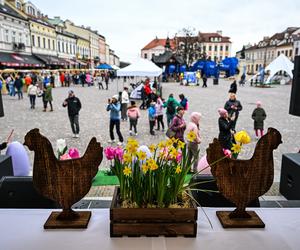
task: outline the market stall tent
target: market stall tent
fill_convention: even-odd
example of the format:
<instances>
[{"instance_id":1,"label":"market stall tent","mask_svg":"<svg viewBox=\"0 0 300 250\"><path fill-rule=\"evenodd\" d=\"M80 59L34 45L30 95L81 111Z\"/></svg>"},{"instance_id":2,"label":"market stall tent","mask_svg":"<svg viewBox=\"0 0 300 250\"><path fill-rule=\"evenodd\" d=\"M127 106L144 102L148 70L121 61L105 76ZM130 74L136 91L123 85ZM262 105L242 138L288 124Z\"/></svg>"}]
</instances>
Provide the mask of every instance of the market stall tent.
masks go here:
<instances>
[{"instance_id":1,"label":"market stall tent","mask_svg":"<svg viewBox=\"0 0 300 250\"><path fill-rule=\"evenodd\" d=\"M136 61L130 65L117 71L117 76L131 76L150 77L154 77L158 76L162 74L162 69L157 66L152 62L146 59L140 58L138 59L136 59Z\"/></svg>"},{"instance_id":2,"label":"market stall tent","mask_svg":"<svg viewBox=\"0 0 300 250\"><path fill-rule=\"evenodd\" d=\"M292 79L293 77L292 69L293 71L294 67L294 64L283 54L281 54L265 68L265 72L269 71L269 75L267 80L266 83L269 83L272 78L277 73L280 71L285 71Z\"/></svg>"}]
</instances>

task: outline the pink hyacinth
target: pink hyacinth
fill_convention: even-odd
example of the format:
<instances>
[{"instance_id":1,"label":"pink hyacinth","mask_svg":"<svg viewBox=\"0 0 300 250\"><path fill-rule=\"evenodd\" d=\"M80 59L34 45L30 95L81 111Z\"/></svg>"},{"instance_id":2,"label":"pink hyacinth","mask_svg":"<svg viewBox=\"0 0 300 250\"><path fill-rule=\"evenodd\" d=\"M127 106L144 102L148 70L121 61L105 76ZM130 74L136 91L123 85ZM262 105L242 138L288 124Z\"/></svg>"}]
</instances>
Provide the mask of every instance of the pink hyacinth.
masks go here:
<instances>
[{"instance_id":1,"label":"pink hyacinth","mask_svg":"<svg viewBox=\"0 0 300 250\"><path fill-rule=\"evenodd\" d=\"M116 147L114 151L114 155L117 159L118 158L119 161L122 161L123 157L124 151L121 147L117 147L117 149Z\"/></svg>"},{"instance_id":2,"label":"pink hyacinth","mask_svg":"<svg viewBox=\"0 0 300 250\"><path fill-rule=\"evenodd\" d=\"M182 153L183 152L179 151L177 156L176 159L177 163L180 163L182 159Z\"/></svg>"},{"instance_id":3,"label":"pink hyacinth","mask_svg":"<svg viewBox=\"0 0 300 250\"><path fill-rule=\"evenodd\" d=\"M60 160L65 160L72 159L68 153L65 154L60 157Z\"/></svg>"},{"instance_id":4,"label":"pink hyacinth","mask_svg":"<svg viewBox=\"0 0 300 250\"><path fill-rule=\"evenodd\" d=\"M71 158L73 159L80 158L79 152L77 148L70 148L68 153Z\"/></svg>"},{"instance_id":5,"label":"pink hyacinth","mask_svg":"<svg viewBox=\"0 0 300 250\"><path fill-rule=\"evenodd\" d=\"M104 151L105 155L108 160L113 160L115 155L115 149L112 147L108 147L104 149Z\"/></svg>"}]
</instances>

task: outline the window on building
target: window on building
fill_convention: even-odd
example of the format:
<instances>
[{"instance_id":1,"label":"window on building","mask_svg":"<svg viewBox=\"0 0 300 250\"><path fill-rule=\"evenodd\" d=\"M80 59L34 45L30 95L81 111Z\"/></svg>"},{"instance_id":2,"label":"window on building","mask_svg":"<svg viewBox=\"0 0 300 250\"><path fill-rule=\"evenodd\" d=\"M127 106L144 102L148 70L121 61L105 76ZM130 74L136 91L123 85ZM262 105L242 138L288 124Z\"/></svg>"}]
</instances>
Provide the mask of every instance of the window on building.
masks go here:
<instances>
[{"instance_id":1,"label":"window on building","mask_svg":"<svg viewBox=\"0 0 300 250\"><path fill-rule=\"evenodd\" d=\"M64 42L62 42L62 50L63 54L65 51L64 46Z\"/></svg>"},{"instance_id":2,"label":"window on building","mask_svg":"<svg viewBox=\"0 0 300 250\"><path fill-rule=\"evenodd\" d=\"M147 59L147 53L144 54L144 59Z\"/></svg>"},{"instance_id":3,"label":"window on building","mask_svg":"<svg viewBox=\"0 0 300 250\"><path fill-rule=\"evenodd\" d=\"M210 52L212 50L212 46L210 44L209 49Z\"/></svg>"},{"instance_id":4,"label":"window on building","mask_svg":"<svg viewBox=\"0 0 300 250\"><path fill-rule=\"evenodd\" d=\"M52 49L55 50L55 40L52 40Z\"/></svg>"},{"instance_id":5,"label":"window on building","mask_svg":"<svg viewBox=\"0 0 300 250\"><path fill-rule=\"evenodd\" d=\"M76 48L74 44L73 46L73 54L77 53L76 52Z\"/></svg>"},{"instance_id":6,"label":"window on building","mask_svg":"<svg viewBox=\"0 0 300 250\"><path fill-rule=\"evenodd\" d=\"M215 45L214 50L217 51L217 45Z\"/></svg>"},{"instance_id":7,"label":"window on building","mask_svg":"<svg viewBox=\"0 0 300 250\"><path fill-rule=\"evenodd\" d=\"M43 38L43 48L46 48L46 38Z\"/></svg>"},{"instance_id":8,"label":"window on building","mask_svg":"<svg viewBox=\"0 0 300 250\"><path fill-rule=\"evenodd\" d=\"M220 51L223 51L223 45L220 46Z\"/></svg>"},{"instance_id":9,"label":"window on building","mask_svg":"<svg viewBox=\"0 0 300 250\"><path fill-rule=\"evenodd\" d=\"M286 56L288 56L288 50L286 50L285 53Z\"/></svg>"},{"instance_id":10,"label":"window on building","mask_svg":"<svg viewBox=\"0 0 300 250\"><path fill-rule=\"evenodd\" d=\"M32 42L32 46L36 47L35 46L35 36L33 34L31 37L32 41L30 42Z\"/></svg>"},{"instance_id":11,"label":"window on building","mask_svg":"<svg viewBox=\"0 0 300 250\"><path fill-rule=\"evenodd\" d=\"M299 48L297 47L295 50L295 56L297 56L299 52Z\"/></svg>"},{"instance_id":12,"label":"window on building","mask_svg":"<svg viewBox=\"0 0 300 250\"><path fill-rule=\"evenodd\" d=\"M57 44L58 46L58 51L61 52L60 42L59 40Z\"/></svg>"},{"instance_id":13,"label":"window on building","mask_svg":"<svg viewBox=\"0 0 300 250\"><path fill-rule=\"evenodd\" d=\"M19 33L19 43L23 43L22 34L23 33Z\"/></svg>"},{"instance_id":14,"label":"window on building","mask_svg":"<svg viewBox=\"0 0 300 250\"><path fill-rule=\"evenodd\" d=\"M225 48L225 51L229 51L229 47L228 44Z\"/></svg>"},{"instance_id":15,"label":"window on building","mask_svg":"<svg viewBox=\"0 0 300 250\"><path fill-rule=\"evenodd\" d=\"M49 38L48 41L48 49L51 49L51 42Z\"/></svg>"},{"instance_id":16,"label":"window on building","mask_svg":"<svg viewBox=\"0 0 300 250\"><path fill-rule=\"evenodd\" d=\"M66 45L66 53L69 53L69 48L67 42Z\"/></svg>"},{"instance_id":17,"label":"window on building","mask_svg":"<svg viewBox=\"0 0 300 250\"><path fill-rule=\"evenodd\" d=\"M21 10L22 7L20 2L17 1L16 3L16 7Z\"/></svg>"},{"instance_id":18,"label":"window on building","mask_svg":"<svg viewBox=\"0 0 300 250\"><path fill-rule=\"evenodd\" d=\"M278 57L280 55L280 51L278 51L277 54Z\"/></svg>"},{"instance_id":19,"label":"window on building","mask_svg":"<svg viewBox=\"0 0 300 250\"><path fill-rule=\"evenodd\" d=\"M256 64L255 69L255 71L258 71L258 64Z\"/></svg>"},{"instance_id":20,"label":"window on building","mask_svg":"<svg viewBox=\"0 0 300 250\"><path fill-rule=\"evenodd\" d=\"M9 30L5 30L5 42L9 42Z\"/></svg>"},{"instance_id":21,"label":"window on building","mask_svg":"<svg viewBox=\"0 0 300 250\"><path fill-rule=\"evenodd\" d=\"M12 33L12 42L15 43L16 41L16 32L14 30Z\"/></svg>"},{"instance_id":22,"label":"window on building","mask_svg":"<svg viewBox=\"0 0 300 250\"><path fill-rule=\"evenodd\" d=\"M70 54L73 54L72 49L72 45L70 43L69 46Z\"/></svg>"},{"instance_id":23,"label":"window on building","mask_svg":"<svg viewBox=\"0 0 300 250\"><path fill-rule=\"evenodd\" d=\"M41 47L41 43L39 35L38 38L38 47Z\"/></svg>"},{"instance_id":24,"label":"window on building","mask_svg":"<svg viewBox=\"0 0 300 250\"><path fill-rule=\"evenodd\" d=\"M206 46L203 46L203 50L205 53L206 49Z\"/></svg>"},{"instance_id":25,"label":"window on building","mask_svg":"<svg viewBox=\"0 0 300 250\"><path fill-rule=\"evenodd\" d=\"M293 56L292 55L292 50L290 50L289 53L289 57Z\"/></svg>"}]
</instances>

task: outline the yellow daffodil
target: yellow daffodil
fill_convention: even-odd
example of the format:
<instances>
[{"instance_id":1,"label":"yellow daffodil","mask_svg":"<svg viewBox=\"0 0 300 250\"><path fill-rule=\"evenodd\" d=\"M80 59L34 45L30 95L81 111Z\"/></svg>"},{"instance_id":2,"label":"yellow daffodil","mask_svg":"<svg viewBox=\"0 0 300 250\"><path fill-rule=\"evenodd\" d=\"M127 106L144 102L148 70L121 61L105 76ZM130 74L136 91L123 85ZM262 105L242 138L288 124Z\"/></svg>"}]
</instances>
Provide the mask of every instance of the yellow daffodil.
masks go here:
<instances>
[{"instance_id":1,"label":"yellow daffodil","mask_svg":"<svg viewBox=\"0 0 300 250\"><path fill-rule=\"evenodd\" d=\"M137 152L137 155L138 159L143 161L144 160L147 158L147 154L145 152L141 151Z\"/></svg>"},{"instance_id":2,"label":"yellow daffodil","mask_svg":"<svg viewBox=\"0 0 300 250\"><path fill-rule=\"evenodd\" d=\"M149 167L145 164L143 164L142 167L143 172L146 173L149 169Z\"/></svg>"},{"instance_id":3,"label":"yellow daffodil","mask_svg":"<svg viewBox=\"0 0 300 250\"><path fill-rule=\"evenodd\" d=\"M166 146L168 147L172 147L174 142L173 141L172 139L168 139L166 142Z\"/></svg>"},{"instance_id":4,"label":"yellow daffodil","mask_svg":"<svg viewBox=\"0 0 300 250\"><path fill-rule=\"evenodd\" d=\"M151 159L148 159L146 163L147 163L147 164L150 169L150 170L154 171L154 170L158 169L158 166L156 162L153 158L149 158Z\"/></svg>"},{"instance_id":5,"label":"yellow daffodil","mask_svg":"<svg viewBox=\"0 0 300 250\"><path fill-rule=\"evenodd\" d=\"M161 141L158 145L159 150L160 149L163 149L166 145L165 141Z\"/></svg>"},{"instance_id":6,"label":"yellow daffodil","mask_svg":"<svg viewBox=\"0 0 300 250\"><path fill-rule=\"evenodd\" d=\"M177 174L181 173L182 171L181 167L179 166L177 166L175 172Z\"/></svg>"},{"instance_id":7,"label":"yellow daffodil","mask_svg":"<svg viewBox=\"0 0 300 250\"><path fill-rule=\"evenodd\" d=\"M131 168L126 166L123 171L124 175L129 176L132 172Z\"/></svg>"},{"instance_id":8,"label":"yellow daffodil","mask_svg":"<svg viewBox=\"0 0 300 250\"><path fill-rule=\"evenodd\" d=\"M194 142L196 138L196 136L195 132L191 130L187 135L187 140L190 142Z\"/></svg>"},{"instance_id":9,"label":"yellow daffodil","mask_svg":"<svg viewBox=\"0 0 300 250\"><path fill-rule=\"evenodd\" d=\"M154 153L153 152L155 151L156 147L156 145L155 144L151 144L149 147L150 152Z\"/></svg>"},{"instance_id":10,"label":"yellow daffodil","mask_svg":"<svg viewBox=\"0 0 300 250\"><path fill-rule=\"evenodd\" d=\"M177 144L177 147L181 149L183 149L185 145L185 143L179 140Z\"/></svg>"},{"instance_id":11,"label":"yellow daffodil","mask_svg":"<svg viewBox=\"0 0 300 250\"><path fill-rule=\"evenodd\" d=\"M173 144L179 142L177 141L179 140L174 137L173 137L169 140L172 140Z\"/></svg>"},{"instance_id":12,"label":"yellow daffodil","mask_svg":"<svg viewBox=\"0 0 300 250\"><path fill-rule=\"evenodd\" d=\"M251 142L251 138L247 132L245 131L241 131L237 133L234 136L234 137L237 143L238 142L239 142L243 144L247 144Z\"/></svg>"},{"instance_id":13,"label":"yellow daffodil","mask_svg":"<svg viewBox=\"0 0 300 250\"><path fill-rule=\"evenodd\" d=\"M131 163L132 159L132 157L129 153L125 153L123 156L123 159L124 163Z\"/></svg>"},{"instance_id":14,"label":"yellow daffodil","mask_svg":"<svg viewBox=\"0 0 300 250\"><path fill-rule=\"evenodd\" d=\"M170 153L169 154L172 159L176 159L178 155L178 151L173 147L170 151Z\"/></svg>"},{"instance_id":15,"label":"yellow daffodil","mask_svg":"<svg viewBox=\"0 0 300 250\"><path fill-rule=\"evenodd\" d=\"M126 146L126 151L131 154L135 155L139 146L138 142L135 140L130 138L129 140L128 138L128 142Z\"/></svg>"},{"instance_id":16,"label":"yellow daffodil","mask_svg":"<svg viewBox=\"0 0 300 250\"><path fill-rule=\"evenodd\" d=\"M241 148L242 148L240 144L233 144L232 148L230 149L234 152L232 153L240 153L241 152Z\"/></svg>"}]
</instances>

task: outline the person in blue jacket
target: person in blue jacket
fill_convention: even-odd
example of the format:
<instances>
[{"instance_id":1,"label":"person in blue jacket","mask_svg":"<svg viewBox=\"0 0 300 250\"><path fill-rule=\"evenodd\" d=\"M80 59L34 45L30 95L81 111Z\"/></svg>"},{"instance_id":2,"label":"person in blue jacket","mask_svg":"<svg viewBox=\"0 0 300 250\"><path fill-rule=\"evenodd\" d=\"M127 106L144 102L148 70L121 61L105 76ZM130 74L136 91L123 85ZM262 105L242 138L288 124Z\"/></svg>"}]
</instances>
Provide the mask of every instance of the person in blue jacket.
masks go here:
<instances>
[{"instance_id":1,"label":"person in blue jacket","mask_svg":"<svg viewBox=\"0 0 300 250\"><path fill-rule=\"evenodd\" d=\"M119 101L118 100L119 95L115 95L111 98L113 99L108 99L107 111L110 111L110 123L109 127L110 135L110 139L109 143L113 143L115 142L114 131L113 131L115 126L116 126L116 130L119 140L118 146L119 145L123 145L123 137L120 130L120 114L121 106Z\"/></svg>"},{"instance_id":2,"label":"person in blue jacket","mask_svg":"<svg viewBox=\"0 0 300 250\"><path fill-rule=\"evenodd\" d=\"M148 113L150 128L150 133L151 135L155 135L154 129L156 117L156 113L155 106L156 103L152 101L150 104L150 107L148 109Z\"/></svg>"}]
</instances>

